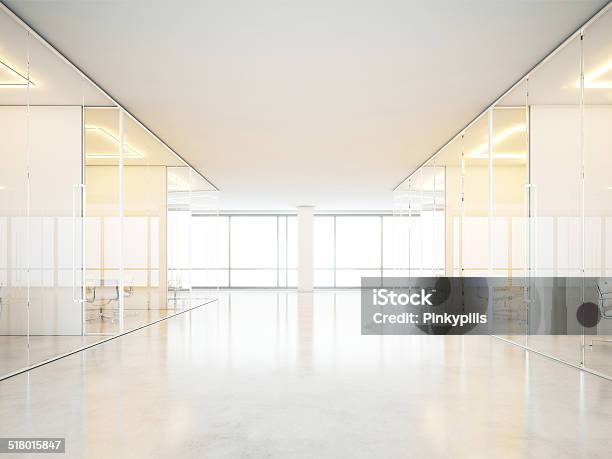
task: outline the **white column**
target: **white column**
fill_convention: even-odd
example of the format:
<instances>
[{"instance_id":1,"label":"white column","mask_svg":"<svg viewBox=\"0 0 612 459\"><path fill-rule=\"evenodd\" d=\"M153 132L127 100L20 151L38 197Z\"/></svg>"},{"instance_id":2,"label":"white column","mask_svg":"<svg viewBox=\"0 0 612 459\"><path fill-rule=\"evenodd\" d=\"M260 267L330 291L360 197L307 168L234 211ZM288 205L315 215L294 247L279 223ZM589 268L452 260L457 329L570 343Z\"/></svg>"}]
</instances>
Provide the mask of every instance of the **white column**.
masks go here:
<instances>
[{"instance_id":1,"label":"white column","mask_svg":"<svg viewBox=\"0 0 612 459\"><path fill-rule=\"evenodd\" d=\"M313 235L314 219L313 221L314 210L314 206L297 206L298 215L297 219L298 229L298 292L311 292L313 289L314 265L314 246Z\"/></svg>"}]
</instances>

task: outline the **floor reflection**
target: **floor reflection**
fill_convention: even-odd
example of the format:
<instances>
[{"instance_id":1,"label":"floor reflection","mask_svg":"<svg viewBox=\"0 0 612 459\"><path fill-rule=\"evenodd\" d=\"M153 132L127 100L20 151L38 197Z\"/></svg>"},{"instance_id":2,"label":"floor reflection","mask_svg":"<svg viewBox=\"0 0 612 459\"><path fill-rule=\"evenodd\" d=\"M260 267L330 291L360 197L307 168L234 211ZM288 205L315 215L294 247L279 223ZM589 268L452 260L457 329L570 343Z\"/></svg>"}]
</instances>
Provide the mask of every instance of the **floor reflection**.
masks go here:
<instances>
[{"instance_id":1,"label":"floor reflection","mask_svg":"<svg viewBox=\"0 0 612 459\"><path fill-rule=\"evenodd\" d=\"M360 331L360 297L357 291L325 291L302 297L290 291L221 291L221 300L0 383L0 419L10 419L10 423L0 423L0 436L67 436L67 451L75 457L229 457L260 456L283 457L396 456L459 457L606 457L612 416L612 383L486 336L361 336Z\"/></svg>"},{"instance_id":2,"label":"floor reflection","mask_svg":"<svg viewBox=\"0 0 612 459\"><path fill-rule=\"evenodd\" d=\"M27 307L25 302L5 302L0 310L0 377L76 350L175 314L209 302L215 293L214 291L200 292L180 291L168 295L158 289L146 288L136 288L133 293L125 298L124 311L120 316L118 301L110 299L101 300L96 303L86 303L83 309L79 303L70 303L71 322L76 322L72 329L64 331L58 323L65 319L66 305L61 295L41 296L45 300L40 308L31 308L29 316L31 322L50 322L46 332L30 328L31 334L27 336ZM86 314L82 329L84 333L80 334L82 311Z\"/></svg>"}]
</instances>

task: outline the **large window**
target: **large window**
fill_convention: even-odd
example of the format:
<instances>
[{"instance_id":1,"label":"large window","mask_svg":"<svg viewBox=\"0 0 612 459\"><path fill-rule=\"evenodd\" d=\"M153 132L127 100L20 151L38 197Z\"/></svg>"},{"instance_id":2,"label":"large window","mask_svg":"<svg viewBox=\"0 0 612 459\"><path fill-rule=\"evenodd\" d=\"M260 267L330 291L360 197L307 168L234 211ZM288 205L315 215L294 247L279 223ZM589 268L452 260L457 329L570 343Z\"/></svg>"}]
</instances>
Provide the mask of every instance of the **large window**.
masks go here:
<instances>
[{"instance_id":1,"label":"large window","mask_svg":"<svg viewBox=\"0 0 612 459\"><path fill-rule=\"evenodd\" d=\"M292 215L225 215L220 217L204 215L193 215L193 233L194 237L192 261L194 287L263 287L274 288L297 287L297 238L296 217Z\"/></svg>"},{"instance_id":2,"label":"large window","mask_svg":"<svg viewBox=\"0 0 612 459\"><path fill-rule=\"evenodd\" d=\"M293 215L224 215L220 217L205 215L194 215L192 226L193 250L191 259L192 271L192 283L194 287L283 288L293 288L297 286L297 217ZM360 287L362 277L374 277L407 275L409 271L409 260L405 257L398 257L396 242L398 220L389 215L316 215L314 219L314 285L318 288L329 288Z\"/></svg>"},{"instance_id":3,"label":"large window","mask_svg":"<svg viewBox=\"0 0 612 459\"><path fill-rule=\"evenodd\" d=\"M392 215L317 215L314 220L314 260L315 266L314 281L315 287L357 287L361 285L361 277L378 277L404 274L408 271L407 261L398 258L393 250L394 244L395 226L398 222L393 220Z\"/></svg>"}]
</instances>

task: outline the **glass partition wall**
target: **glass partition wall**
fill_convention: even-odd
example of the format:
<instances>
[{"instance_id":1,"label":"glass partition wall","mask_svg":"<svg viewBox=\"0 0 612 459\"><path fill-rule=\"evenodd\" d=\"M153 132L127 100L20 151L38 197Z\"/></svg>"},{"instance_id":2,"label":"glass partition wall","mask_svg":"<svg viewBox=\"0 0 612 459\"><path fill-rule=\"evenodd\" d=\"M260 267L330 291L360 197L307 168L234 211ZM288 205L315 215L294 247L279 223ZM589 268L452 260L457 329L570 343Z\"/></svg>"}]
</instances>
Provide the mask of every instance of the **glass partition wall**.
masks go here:
<instances>
[{"instance_id":1,"label":"glass partition wall","mask_svg":"<svg viewBox=\"0 0 612 459\"><path fill-rule=\"evenodd\" d=\"M166 284L169 302L179 307L188 299L208 299L208 295L193 289L201 287L209 289L223 285L223 275L217 267L223 252L220 229L223 222L218 213L218 194L210 184L190 168L178 165L167 168L167 199L168 205L167 224L168 270ZM203 259L212 269L203 271L198 269ZM203 219L198 217L204 217L206 224L204 228L199 224Z\"/></svg>"},{"instance_id":2,"label":"glass partition wall","mask_svg":"<svg viewBox=\"0 0 612 459\"><path fill-rule=\"evenodd\" d=\"M585 337L583 361L585 366L608 375L612 375L612 304L610 300L610 283L606 280L612 277L612 182L609 171L612 165L612 10L608 12L584 30L582 49L583 76L582 105L582 130L584 179L583 184L584 263L585 275L601 279L598 303L601 318L596 327ZM577 81L572 81L574 88Z\"/></svg>"},{"instance_id":3,"label":"glass partition wall","mask_svg":"<svg viewBox=\"0 0 612 459\"><path fill-rule=\"evenodd\" d=\"M494 329L503 330L503 338L564 362L612 377L612 182L609 175L612 158L612 12L608 5L439 151L395 190L396 250L400 257L411 251L429 250L417 229L428 223L425 215L426 177L434 167L442 169L444 176L443 232L434 232L444 254L443 271L446 276L500 277L493 306ZM588 304L595 309L597 325L584 327L578 319L580 305ZM423 271L410 269L410 275L420 275ZM416 264L424 265L417 255Z\"/></svg>"},{"instance_id":4,"label":"glass partition wall","mask_svg":"<svg viewBox=\"0 0 612 459\"><path fill-rule=\"evenodd\" d=\"M393 219L390 226L390 231L382 232L389 244L383 252L384 260L383 277L424 276L433 276L445 273L444 241L446 229L444 223L444 211L446 179L444 167L438 166L437 161L433 162L420 169L418 173L398 189L394 201L394 208Z\"/></svg>"},{"instance_id":5,"label":"glass partition wall","mask_svg":"<svg viewBox=\"0 0 612 459\"><path fill-rule=\"evenodd\" d=\"M0 253L0 378L208 301L211 296L197 297L180 291L181 302L172 302L167 298L171 284L168 259L174 256L168 238L170 196L174 190L169 170L180 168L186 170L188 194L182 196L189 209L205 207L211 215L216 215L216 190L164 144L9 12L0 8Z\"/></svg>"}]
</instances>

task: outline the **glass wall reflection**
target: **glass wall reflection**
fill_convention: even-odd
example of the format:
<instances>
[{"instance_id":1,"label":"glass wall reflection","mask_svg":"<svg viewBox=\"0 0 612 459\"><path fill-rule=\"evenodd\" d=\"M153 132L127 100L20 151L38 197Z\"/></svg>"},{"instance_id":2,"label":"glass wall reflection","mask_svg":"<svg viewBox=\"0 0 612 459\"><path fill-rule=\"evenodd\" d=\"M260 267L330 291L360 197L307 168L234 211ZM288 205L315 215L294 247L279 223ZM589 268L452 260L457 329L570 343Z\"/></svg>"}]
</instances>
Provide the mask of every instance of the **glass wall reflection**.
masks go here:
<instances>
[{"instance_id":1,"label":"glass wall reflection","mask_svg":"<svg viewBox=\"0 0 612 459\"><path fill-rule=\"evenodd\" d=\"M530 276L526 262L528 258L526 240L528 216L529 171L528 166L528 80L523 80L497 103L492 111L491 131L492 135L491 155L492 199L492 259L493 275L507 279L505 285L496 287L495 296L496 300L492 305L494 323L493 332L523 345L527 345L527 320L528 308L524 288L524 278Z\"/></svg>"},{"instance_id":2,"label":"glass wall reflection","mask_svg":"<svg viewBox=\"0 0 612 459\"><path fill-rule=\"evenodd\" d=\"M0 170L0 374L5 374L28 364L29 360L28 336L29 332L28 313L28 246L27 242L28 200L28 132L29 94L31 82L28 59L28 34L4 14L0 14L0 108L0 155L2 159Z\"/></svg>"},{"instance_id":3,"label":"glass wall reflection","mask_svg":"<svg viewBox=\"0 0 612 459\"><path fill-rule=\"evenodd\" d=\"M167 296L169 247L167 238L168 192L168 169L181 166L194 176L199 176L175 154L44 42L15 19L2 12L0 16L0 221L0 378L143 325L176 312L176 305L169 305ZM181 308L202 304L210 299L210 295L192 302L189 297ZM214 187L206 183L211 209L216 206Z\"/></svg>"},{"instance_id":4,"label":"glass wall reflection","mask_svg":"<svg viewBox=\"0 0 612 459\"><path fill-rule=\"evenodd\" d=\"M123 308L123 297L120 293L121 285L121 196L122 192L120 179L122 158L119 122L120 110L116 107L97 107L84 109L85 182L86 186L84 197L85 206L84 221L85 246L84 250L85 268L84 290L85 334L96 336L113 335L121 331L121 320Z\"/></svg>"},{"instance_id":5,"label":"glass wall reflection","mask_svg":"<svg viewBox=\"0 0 612 459\"><path fill-rule=\"evenodd\" d=\"M608 375L612 375L612 246L612 181L608 172L612 163L612 60L612 11L609 11L584 31L583 48L583 119L584 197L584 259L585 275L599 279L593 300L597 305L600 316L599 322L593 329L589 329L585 338L584 365Z\"/></svg>"},{"instance_id":6,"label":"glass wall reflection","mask_svg":"<svg viewBox=\"0 0 612 459\"><path fill-rule=\"evenodd\" d=\"M495 329L504 330L503 337L562 361L612 376L612 274L608 235L612 226L612 187L607 174L612 148L612 112L608 113L612 98L612 10L607 6L581 30L577 32L396 189L396 215L406 216L405 209L420 209L412 216L422 219L422 177L434 163L445 169L444 211L445 215L444 262L446 276L474 276L501 277L507 280L499 289L493 306ZM588 326L578 320L580 308L588 302L598 310L596 326ZM406 228L398 239L411 238L411 232ZM413 229L415 222L404 225Z\"/></svg>"}]
</instances>

